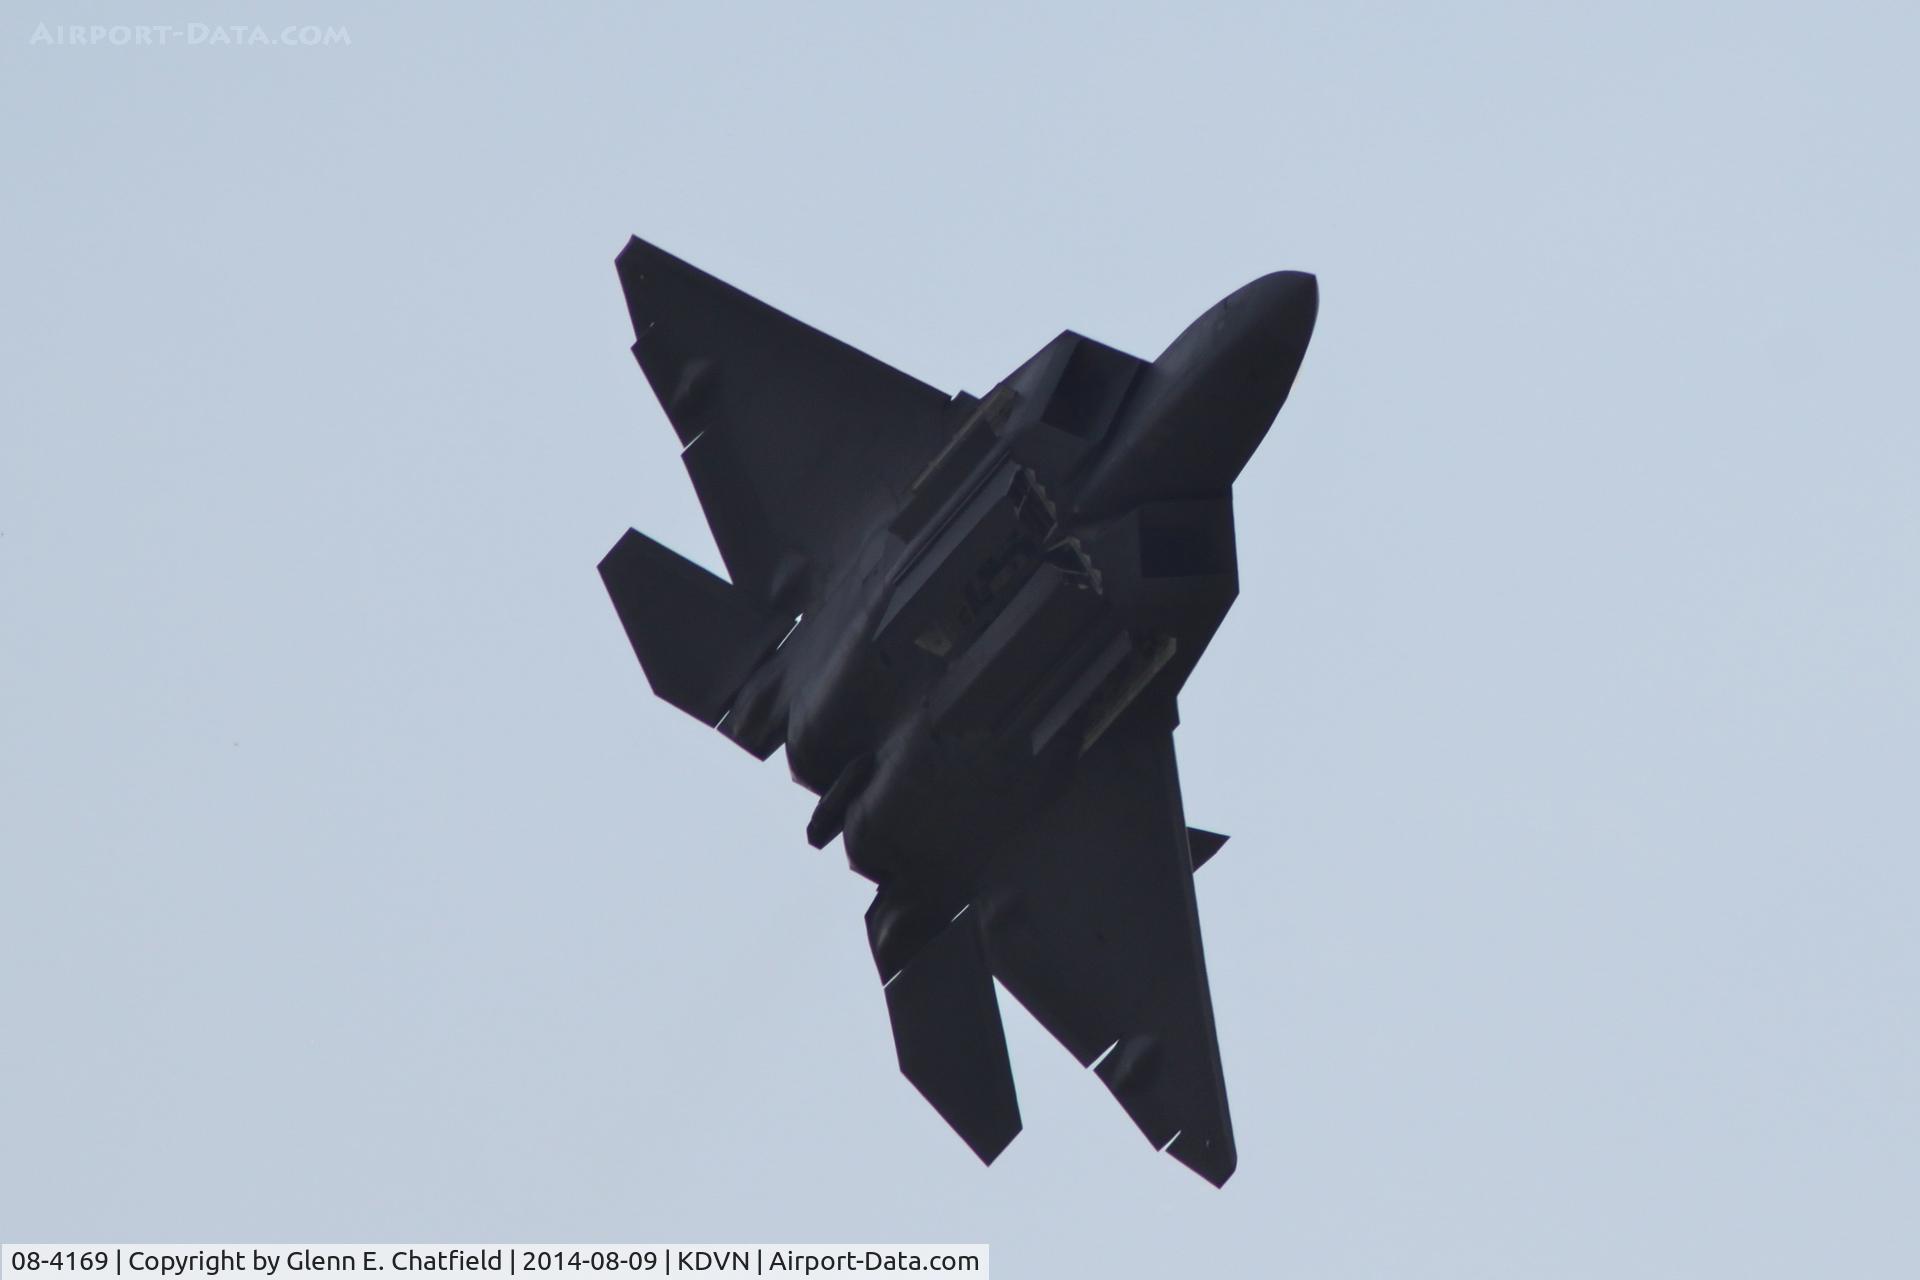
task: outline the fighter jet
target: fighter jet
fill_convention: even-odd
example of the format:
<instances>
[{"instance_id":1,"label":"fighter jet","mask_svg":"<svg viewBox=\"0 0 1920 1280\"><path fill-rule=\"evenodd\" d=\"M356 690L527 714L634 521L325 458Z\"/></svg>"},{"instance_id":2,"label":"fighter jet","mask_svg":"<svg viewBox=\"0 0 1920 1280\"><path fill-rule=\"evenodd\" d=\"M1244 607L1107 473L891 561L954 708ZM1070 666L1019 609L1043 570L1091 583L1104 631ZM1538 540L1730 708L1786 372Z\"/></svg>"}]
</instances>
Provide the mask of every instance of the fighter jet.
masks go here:
<instances>
[{"instance_id":1,"label":"fighter jet","mask_svg":"<svg viewBox=\"0 0 1920 1280\"><path fill-rule=\"evenodd\" d=\"M636 238L615 259L636 337L632 350L675 431L729 579L629 529L598 568L652 691L763 760L783 745L793 779L819 797L805 834L815 848L841 838L850 868L876 885L865 921L903 1073L982 1160L990 1164L1022 1128L994 979L1106 1085L1152 1144L1220 1186L1237 1165L1191 878L1227 838L1186 825L1173 745L1178 695L1239 591L1231 488L1288 396L1318 312L1315 277L1290 270L1261 277L1214 305L1152 362L1065 331L983 396L945 394Z\"/></svg>"}]
</instances>

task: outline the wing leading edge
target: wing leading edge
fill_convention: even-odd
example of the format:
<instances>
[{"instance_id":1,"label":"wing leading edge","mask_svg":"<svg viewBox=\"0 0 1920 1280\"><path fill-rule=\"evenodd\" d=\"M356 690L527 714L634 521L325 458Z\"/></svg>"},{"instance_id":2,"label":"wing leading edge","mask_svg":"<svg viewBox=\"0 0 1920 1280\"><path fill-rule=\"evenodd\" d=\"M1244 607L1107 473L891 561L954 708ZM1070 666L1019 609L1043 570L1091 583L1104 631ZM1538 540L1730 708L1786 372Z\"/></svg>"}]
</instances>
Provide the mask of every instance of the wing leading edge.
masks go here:
<instances>
[{"instance_id":1,"label":"wing leading edge","mask_svg":"<svg viewBox=\"0 0 1920 1280\"><path fill-rule=\"evenodd\" d=\"M1082 757L1073 784L997 856L992 888L974 902L993 975L1084 1065L1091 1065L1150 1141L1218 1186L1233 1174L1237 1161L1214 1023L1193 887L1193 869L1172 742L1173 710L1170 705L1137 707Z\"/></svg>"},{"instance_id":2,"label":"wing leading edge","mask_svg":"<svg viewBox=\"0 0 1920 1280\"><path fill-rule=\"evenodd\" d=\"M951 435L951 400L940 391L793 318L635 237L615 259L636 336L634 354L683 443L683 457L732 580L763 605L803 612L865 533L892 515L918 473Z\"/></svg>"}]
</instances>

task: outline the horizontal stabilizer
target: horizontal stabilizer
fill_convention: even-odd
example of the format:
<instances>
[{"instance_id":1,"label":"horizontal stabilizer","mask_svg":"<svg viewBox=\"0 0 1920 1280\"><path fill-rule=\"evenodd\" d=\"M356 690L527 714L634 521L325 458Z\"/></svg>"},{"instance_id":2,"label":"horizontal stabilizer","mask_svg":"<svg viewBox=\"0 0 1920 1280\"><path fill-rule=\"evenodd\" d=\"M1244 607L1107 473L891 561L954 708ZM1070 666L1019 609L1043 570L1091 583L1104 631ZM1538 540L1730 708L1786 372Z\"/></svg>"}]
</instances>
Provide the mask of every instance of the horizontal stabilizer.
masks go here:
<instances>
[{"instance_id":1,"label":"horizontal stabilizer","mask_svg":"<svg viewBox=\"0 0 1920 1280\"><path fill-rule=\"evenodd\" d=\"M1187 834L1192 867L1196 872L1220 850L1228 840L1228 836L1196 828L1188 827Z\"/></svg>"},{"instance_id":2,"label":"horizontal stabilizer","mask_svg":"<svg viewBox=\"0 0 1920 1280\"><path fill-rule=\"evenodd\" d=\"M1021 1120L993 981L972 911L961 914L926 944L884 988L901 1071L983 1162L990 1164L1021 1130Z\"/></svg>"},{"instance_id":3,"label":"horizontal stabilizer","mask_svg":"<svg viewBox=\"0 0 1920 1280\"><path fill-rule=\"evenodd\" d=\"M718 724L754 668L778 646L794 619L764 612L747 593L642 534L630 529L600 562L599 571L654 693L660 698L711 725Z\"/></svg>"}]
</instances>

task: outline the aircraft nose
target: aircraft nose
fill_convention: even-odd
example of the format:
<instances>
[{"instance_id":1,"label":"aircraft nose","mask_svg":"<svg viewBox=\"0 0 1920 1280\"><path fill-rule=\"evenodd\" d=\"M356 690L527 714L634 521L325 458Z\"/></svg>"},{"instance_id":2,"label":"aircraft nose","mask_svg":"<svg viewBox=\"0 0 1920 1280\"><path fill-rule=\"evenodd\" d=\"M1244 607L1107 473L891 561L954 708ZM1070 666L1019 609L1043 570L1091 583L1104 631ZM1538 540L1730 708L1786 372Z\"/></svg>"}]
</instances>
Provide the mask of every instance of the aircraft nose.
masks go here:
<instances>
[{"instance_id":1,"label":"aircraft nose","mask_svg":"<svg viewBox=\"0 0 1920 1280\"><path fill-rule=\"evenodd\" d=\"M1259 278L1230 294L1175 339L1155 364L1200 382L1224 378L1252 393L1263 389L1270 394L1252 398L1271 401L1268 418L1278 410L1304 356L1317 317L1318 293L1316 276L1305 272L1282 270Z\"/></svg>"},{"instance_id":2,"label":"aircraft nose","mask_svg":"<svg viewBox=\"0 0 1920 1280\"><path fill-rule=\"evenodd\" d=\"M1318 306L1317 278L1306 272L1284 271L1260 277L1230 294L1188 326L1147 370L1106 451L1074 503L1082 515L1108 514L1149 498L1198 497L1221 493L1231 485L1270 427L1288 395L1313 332Z\"/></svg>"}]
</instances>

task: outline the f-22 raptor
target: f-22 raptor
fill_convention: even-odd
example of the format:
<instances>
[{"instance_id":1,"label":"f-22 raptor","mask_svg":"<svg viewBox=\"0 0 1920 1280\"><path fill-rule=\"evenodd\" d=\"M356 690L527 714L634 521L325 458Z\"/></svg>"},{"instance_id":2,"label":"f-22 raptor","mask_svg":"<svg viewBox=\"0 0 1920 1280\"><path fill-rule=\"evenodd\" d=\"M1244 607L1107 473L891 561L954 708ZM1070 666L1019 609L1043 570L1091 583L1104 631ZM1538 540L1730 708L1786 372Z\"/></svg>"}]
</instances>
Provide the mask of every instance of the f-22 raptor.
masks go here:
<instances>
[{"instance_id":1,"label":"f-22 raptor","mask_svg":"<svg viewBox=\"0 0 1920 1280\"><path fill-rule=\"evenodd\" d=\"M1232 486L1287 398L1312 333L1319 298L1313 275L1283 271L1252 281L1207 311L1151 363L1071 331L1063 332L983 397L943 393L636 238L615 259L636 336L632 351L684 447L682 456L731 580L724 580L635 530L620 538L598 567L653 692L763 759L784 745L793 779L820 797L806 832L815 848L841 836L850 867L877 886L865 919L903 1073L982 1160L990 1164L1022 1128L994 979L1104 1082L1151 1143L1219 1186L1237 1165L1191 878L1226 838L1186 826L1173 746L1177 695L1238 594Z\"/></svg>"}]
</instances>

